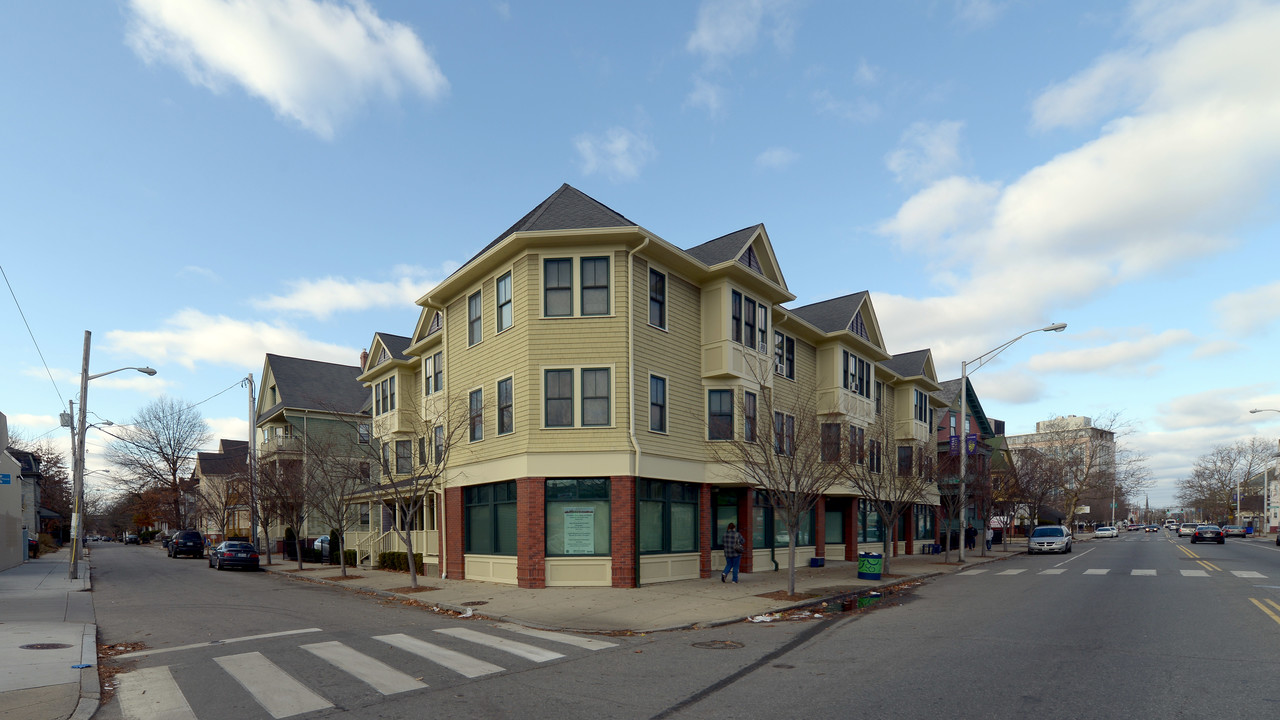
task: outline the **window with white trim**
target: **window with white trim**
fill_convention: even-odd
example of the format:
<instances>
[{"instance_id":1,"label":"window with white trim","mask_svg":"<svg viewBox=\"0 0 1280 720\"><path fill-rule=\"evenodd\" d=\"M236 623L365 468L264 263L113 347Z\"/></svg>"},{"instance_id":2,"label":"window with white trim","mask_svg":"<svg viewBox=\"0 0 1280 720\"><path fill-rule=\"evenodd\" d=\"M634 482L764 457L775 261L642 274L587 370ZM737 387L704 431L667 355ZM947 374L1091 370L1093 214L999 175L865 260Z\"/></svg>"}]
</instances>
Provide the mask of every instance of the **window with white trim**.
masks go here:
<instances>
[{"instance_id":1,"label":"window with white trim","mask_svg":"<svg viewBox=\"0 0 1280 720\"><path fill-rule=\"evenodd\" d=\"M867 361L846 350L843 352L843 388L868 399L872 398L872 365Z\"/></svg>"},{"instance_id":2,"label":"window with white trim","mask_svg":"<svg viewBox=\"0 0 1280 720\"><path fill-rule=\"evenodd\" d=\"M471 392L469 396L469 439L473 442L483 440L483 425L484 421L483 404L483 389L478 389Z\"/></svg>"},{"instance_id":3,"label":"window with white trim","mask_svg":"<svg viewBox=\"0 0 1280 720\"><path fill-rule=\"evenodd\" d=\"M468 297L468 346L473 346L481 341L482 337L481 328L482 300L481 291L477 291Z\"/></svg>"},{"instance_id":4,"label":"window with white trim","mask_svg":"<svg viewBox=\"0 0 1280 720\"><path fill-rule=\"evenodd\" d=\"M514 431L513 396L513 378L505 378L497 383L497 409L498 435L508 434Z\"/></svg>"},{"instance_id":5,"label":"window with white trim","mask_svg":"<svg viewBox=\"0 0 1280 720\"><path fill-rule=\"evenodd\" d=\"M610 311L609 292L609 257L604 257L581 258L580 265L581 291L581 314L585 316L608 315Z\"/></svg>"},{"instance_id":6,"label":"window with white trim","mask_svg":"<svg viewBox=\"0 0 1280 720\"><path fill-rule=\"evenodd\" d=\"M775 374L781 375L789 379L795 379L795 339L776 330L774 336L775 343L774 350L774 356Z\"/></svg>"},{"instance_id":7,"label":"window with white trim","mask_svg":"<svg viewBox=\"0 0 1280 720\"><path fill-rule=\"evenodd\" d=\"M650 374L650 431L667 433L667 419L666 378Z\"/></svg>"},{"instance_id":8,"label":"window with white trim","mask_svg":"<svg viewBox=\"0 0 1280 720\"><path fill-rule=\"evenodd\" d=\"M544 426L555 428L574 427L573 370L568 369L545 370L544 377Z\"/></svg>"},{"instance_id":9,"label":"window with white trim","mask_svg":"<svg viewBox=\"0 0 1280 720\"><path fill-rule=\"evenodd\" d=\"M733 409L734 395L733 390L723 389L708 390L708 440L732 440L734 436L733 425Z\"/></svg>"},{"instance_id":10,"label":"window with white trim","mask_svg":"<svg viewBox=\"0 0 1280 720\"><path fill-rule=\"evenodd\" d=\"M513 322L512 295L512 273L509 271L498 278L496 285L496 332L500 333L511 326Z\"/></svg>"},{"instance_id":11,"label":"window with white trim","mask_svg":"<svg viewBox=\"0 0 1280 720\"><path fill-rule=\"evenodd\" d=\"M582 388L582 426L589 427L609 426L611 420L610 409L610 370L606 368L585 368L580 371Z\"/></svg>"},{"instance_id":12,"label":"window with white trim","mask_svg":"<svg viewBox=\"0 0 1280 720\"><path fill-rule=\"evenodd\" d=\"M655 327L666 329L667 325L666 306L666 275L654 269L650 269L649 274L649 324Z\"/></svg>"},{"instance_id":13,"label":"window with white trim","mask_svg":"<svg viewBox=\"0 0 1280 720\"><path fill-rule=\"evenodd\" d=\"M568 317L573 315L573 264L571 259L567 258L544 259L544 317Z\"/></svg>"}]
</instances>

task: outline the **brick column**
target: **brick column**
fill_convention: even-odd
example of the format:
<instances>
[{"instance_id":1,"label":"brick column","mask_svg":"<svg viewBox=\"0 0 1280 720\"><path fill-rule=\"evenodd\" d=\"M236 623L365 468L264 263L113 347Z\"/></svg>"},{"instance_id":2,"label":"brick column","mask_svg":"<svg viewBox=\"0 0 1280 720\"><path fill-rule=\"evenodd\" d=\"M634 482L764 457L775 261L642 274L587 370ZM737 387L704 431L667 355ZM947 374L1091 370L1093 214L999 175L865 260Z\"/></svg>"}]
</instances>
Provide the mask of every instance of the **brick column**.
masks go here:
<instances>
[{"instance_id":1,"label":"brick column","mask_svg":"<svg viewBox=\"0 0 1280 720\"><path fill-rule=\"evenodd\" d=\"M744 550L740 562L740 572L751 573L754 568L754 557L753 538L758 529L753 527L754 517L752 501L754 492L748 488L740 491L738 507L738 531L745 537Z\"/></svg>"},{"instance_id":2,"label":"brick column","mask_svg":"<svg viewBox=\"0 0 1280 720\"><path fill-rule=\"evenodd\" d=\"M906 555L914 554L914 547L915 543L914 532L914 505L909 505L905 513L906 518L905 522L906 536Z\"/></svg>"},{"instance_id":3,"label":"brick column","mask_svg":"<svg viewBox=\"0 0 1280 720\"><path fill-rule=\"evenodd\" d=\"M815 540L815 556L821 558L825 558L826 545L825 540L825 519L826 497L820 495L814 509L815 517L814 526Z\"/></svg>"},{"instance_id":4,"label":"brick column","mask_svg":"<svg viewBox=\"0 0 1280 720\"><path fill-rule=\"evenodd\" d=\"M845 546L845 561L852 561L857 558L859 530L858 518L859 516L858 511L859 507L858 498L854 497L849 500L849 508L845 515L844 519L846 543Z\"/></svg>"},{"instance_id":5,"label":"brick column","mask_svg":"<svg viewBox=\"0 0 1280 720\"><path fill-rule=\"evenodd\" d=\"M516 573L518 586L524 588L544 588L546 584L545 555L545 478L517 478L517 568Z\"/></svg>"},{"instance_id":6,"label":"brick column","mask_svg":"<svg viewBox=\"0 0 1280 720\"><path fill-rule=\"evenodd\" d=\"M610 548L612 559L612 586L616 588L638 588L638 557L636 485L634 476L615 476L610 478L611 530Z\"/></svg>"},{"instance_id":7,"label":"brick column","mask_svg":"<svg viewBox=\"0 0 1280 720\"><path fill-rule=\"evenodd\" d=\"M713 541L714 523L714 510L711 504L711 484L701 484L699 495L699 537L700 577L705 579L711 577L711 552Z\"/></svg>"},{"instance_id":8,"label":"brick column","mask_svg":"<svg viewBox=\"0 0 1280 720\"><path fill-rule=\"evenodd\" d=\"M443 545L444 555L443 560L448 579L465 579L464 507L463 502L463 487L449 487L444 490L444 514L446 527Z\"/></svg>"}]
</instances>

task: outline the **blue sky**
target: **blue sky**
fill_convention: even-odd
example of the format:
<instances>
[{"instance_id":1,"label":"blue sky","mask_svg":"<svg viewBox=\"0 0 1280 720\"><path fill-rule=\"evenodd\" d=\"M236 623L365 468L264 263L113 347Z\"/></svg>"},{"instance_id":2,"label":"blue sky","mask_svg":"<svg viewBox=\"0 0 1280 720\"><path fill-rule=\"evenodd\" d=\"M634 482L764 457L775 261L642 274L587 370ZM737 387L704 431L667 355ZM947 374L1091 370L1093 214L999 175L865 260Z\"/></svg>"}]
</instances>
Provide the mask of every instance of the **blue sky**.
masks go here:
<instances>
[{"instance_id":1,"label":"blue sky","mask_svg":"<svg viewBox=\"0 0 1280 720\"><path fill-rule=\"evenodd\" d=\"M260 375L265 352L354 364L375 330L408 335L418 314L412 301L566 181L681 248L763 221L798 304L870 290L891 352L932 347L942 380L959 376L959 365L1029 329L1067 321L1066 333L1030 335L972 377L987 412L1017 434L1052 416L1121 414L1135 429L1127 442L1150 458L1152 506L1172 503L1174 481L1216 443L1280 435L1280 413L1248 414L1250 407L1280 408L1275 362L1280 301L1277 182L1280 177L1280 5L1230 1L1033 3L978 0L891 3L766 0L634 3L220 1L122 0L90 4L0 3L0 261L15 296L0 302L6 352L0 354L0 410L23 435L67 441L56 415L76 393L84 330L93 330L92 372L147 363L160 374L118 373L92 382L88 409L119 424L162 392L199 406L219 438L247 434L245 374ZM91 431L89 469L101 467L105 435ZM19 303L48 365L47 371L18 311Z\"/></svg>"}]
</instances>

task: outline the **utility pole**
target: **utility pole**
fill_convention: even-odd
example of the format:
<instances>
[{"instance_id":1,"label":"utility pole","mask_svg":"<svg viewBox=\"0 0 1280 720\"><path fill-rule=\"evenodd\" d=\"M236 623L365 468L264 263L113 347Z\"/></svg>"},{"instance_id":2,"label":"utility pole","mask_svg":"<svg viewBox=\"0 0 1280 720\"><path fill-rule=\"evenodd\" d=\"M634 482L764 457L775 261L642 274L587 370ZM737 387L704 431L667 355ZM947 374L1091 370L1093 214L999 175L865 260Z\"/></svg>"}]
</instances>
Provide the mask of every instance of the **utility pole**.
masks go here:
<instances>
[{"instance_id":1,"label":"utility pole","mask_svg":"<svg viewBox=\"0 0 1280 720\"><path fill-rule=\"evenodd\" d=\"M253 374L251 372L242 383L248 390L249 427L248 432L248 461L250 505L250 519L253 542L257 545L259 534L259 520L258 503L256 490L257 458L255 437L256 433L256 406ZM264 532L263 546L266 552L266 564L271 565L271 556L268 538Z\"/></svg>"}]
</instances>

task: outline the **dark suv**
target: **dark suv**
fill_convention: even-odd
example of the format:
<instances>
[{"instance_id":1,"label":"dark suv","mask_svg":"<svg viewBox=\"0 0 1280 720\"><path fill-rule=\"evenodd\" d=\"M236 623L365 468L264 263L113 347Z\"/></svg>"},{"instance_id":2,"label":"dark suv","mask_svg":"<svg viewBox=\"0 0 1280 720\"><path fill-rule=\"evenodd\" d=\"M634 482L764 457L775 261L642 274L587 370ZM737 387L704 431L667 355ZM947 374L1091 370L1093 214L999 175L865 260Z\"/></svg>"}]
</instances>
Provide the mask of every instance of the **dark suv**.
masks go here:
<instances>
[{"instance_id":1,"label":"dark suv","mask_svg":"<svg viewBox=\"0 0 1280 720\"><path fill-rule=\"evenodd\" d=\"M204 558L204 539L200 532L192 530L177 531L168 542L168 557L175 558L181 555L189 555L196 558Z\"/></svg>"}]
</instances>

